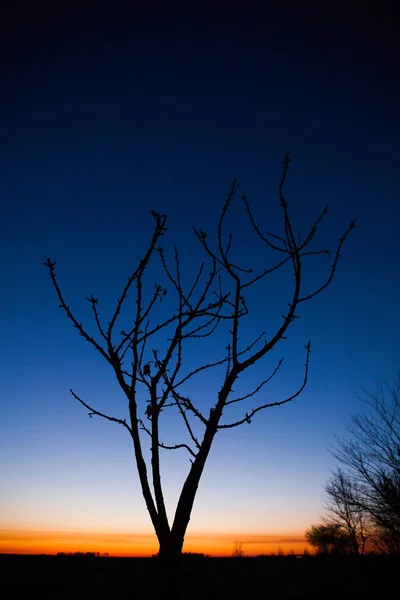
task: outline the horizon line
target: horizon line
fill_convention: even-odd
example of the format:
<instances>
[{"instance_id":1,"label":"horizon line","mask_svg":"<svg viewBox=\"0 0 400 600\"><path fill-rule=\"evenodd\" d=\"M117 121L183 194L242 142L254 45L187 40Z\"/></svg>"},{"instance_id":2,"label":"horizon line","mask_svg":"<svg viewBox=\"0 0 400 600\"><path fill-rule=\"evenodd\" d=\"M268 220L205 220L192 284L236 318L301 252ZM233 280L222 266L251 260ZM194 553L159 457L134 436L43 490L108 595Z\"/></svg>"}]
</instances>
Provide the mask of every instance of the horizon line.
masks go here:
<instances>
[{"instance_id":1,"label":"horizon line","mask_svg":"<svg viewBox=\"0 0 400 600\"><path fill-rule=\"evenodd\" d=\"M131 533L72 530L13 527L0 527L0 554L49 554L82 552L107 553L111 556L128 557L139 557L152 556L158 553L158 542L154 533ZM231 556L235 545L239 543L245 556L252 556L275 553L287 554L292 551L296 554L302 553L304 549L311 550L303 534L292 533L276 534L197 532L189 532L185 538L183 552L199 553L214 556Z\"/></svg>"}]
</instances>

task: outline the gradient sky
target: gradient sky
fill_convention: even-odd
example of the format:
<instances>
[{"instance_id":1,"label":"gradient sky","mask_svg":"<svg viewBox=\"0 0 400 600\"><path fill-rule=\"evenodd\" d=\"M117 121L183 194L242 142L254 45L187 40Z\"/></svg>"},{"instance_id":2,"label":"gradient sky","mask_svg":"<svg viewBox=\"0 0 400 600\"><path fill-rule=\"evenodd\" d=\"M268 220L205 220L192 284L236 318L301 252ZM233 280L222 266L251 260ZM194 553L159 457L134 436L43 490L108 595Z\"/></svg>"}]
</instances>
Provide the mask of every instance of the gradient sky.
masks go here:
<instances>
[{"instance_id":1,"label":"gradient sky","mask_svg":"<svg viewBox=\"0 0 400 600\"><path fill-rule=\"evenodd\" d=\"M176 243L181 249L187 278L202 258L190 227L204 227L211 237L231 180L236 177L247 194L263 230L280 228L277 190L284 153L293 156L285 192L298 228L305 229L327 203L331 208L319 236L320 246L333 245L354 217L358 225L346 244L334 282L325 293L304 306L286 341L241 383L244 389L285 356L284 366L268 392L271 402L292 393L302 378L305 342L312 340L309 384L301 396L289 405L261 413L248 425L218 434L200 486L189 528L190 547L216 553L230 552L235 539L243 540L245 554L270 552L271 540L297 548L298 537L323 513L322 489L335 462L329 451L336 435L343 435L350 414L362 409L360 386L373 390L378 379L393 381L399 365L399 153L399 61L398 18L383 2L370 14L363 3L323 3L324 16L305 3L248 3L234 6L216 2L214 8L188 9L175 3L110 14L50 11L3 15L1 37L0 151L1 251L2 294L0 360L0 551L85 549L138 554L154 540L139 486L129 437L119 426L89 416L70 395L70 386L90 404L123 418L128 413L122 396L107 365L73 329L60 309L42 261L49 257L57 261L58 277L70 305L86 324L91 319L85 297L98 294L106 321L130 271L143 251L151 231L150 208L168 213L170 230L164 240L166 248ZM265 281L250 304L249 331L271 327L285 310L289 279ZM265 257L244 222L239 202L229 218L240 260L261 266ZM167 507L171 516L189 461L183 450L163 455ZM201 403L212 402L219 381L212 377L195 388ZM308 285L315 285L322 273L320 262L308 271ZM173 439L175 423L167 422L166 439ZM193 349L192 358L210 351L204 346Z\"/></svg>"}]
</instances>

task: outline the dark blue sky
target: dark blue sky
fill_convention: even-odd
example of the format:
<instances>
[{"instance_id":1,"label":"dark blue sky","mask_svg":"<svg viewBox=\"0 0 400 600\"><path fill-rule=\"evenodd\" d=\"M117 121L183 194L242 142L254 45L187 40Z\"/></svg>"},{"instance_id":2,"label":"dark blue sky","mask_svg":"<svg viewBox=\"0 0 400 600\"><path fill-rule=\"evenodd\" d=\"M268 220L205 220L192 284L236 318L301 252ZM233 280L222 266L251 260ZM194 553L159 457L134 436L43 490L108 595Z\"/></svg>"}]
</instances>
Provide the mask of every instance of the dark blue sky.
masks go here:
<instances>
[{"instance_id":1,"label":"dark blue sky","mask_svg":"<svg viewBox=\"0 0 400 600\"><path fill-rule=\"evenodd\" d=\"M216 3L198 8L150 5L133 11L117 3L111 15L87 9L17 9L1 18L1 174L0 178L2 294L0 425L5 487L0 496L4 525L97 526L90 513L93 489L101 490L99 477L116 503L125 496L126 512L109 527L138 527L128 510L132 496L142 521L146 520L136 482L130 473L132 458L111 424L91 422L69 396L70 386L107 406L108 394L119 395L110 374L63 318L42 263L49 256L58 261L59 278L71 304L86 318L84 298L92 292L103 298L106 314L150 235L150 207L169 214L170 231L165 243L178 243L184 252L188 275L199 257L190 227L195 224L212 233L231 180L237 176L265 230L280 226L277 193L283 155L288 151L293 159L286 188L287 198L299 228L306 227L327 203L331 207L319 240L331 246L354 217L358 226L347 243L332 287L306 308L293 332L293 345L288 348L288 369L276 391L291 392L301 374L303 342L313 339L309 387L295 405L266 413L250 428L221 437L205 477L203 501L199 498L193 527L229 530L245 510L244 531L303 530L322 508L320 492L334 460L326 449L344 429L349 413L361 407L356 397L361 385L372 389L378 379L392 380L399 365L398 336L399 326L398 235L400 59L399 20L394 8L384 2L373 10L360 3L323 3L323 14L310 3ZM256 299L253 326L267 313L273 313L275 289L279 300L285 289L264 288ZM75 514L56 516L60 500L74 486L85 498ZM167 481L173 501L178 489L176 479L186 458L167 458ZM250 235L245 229L236 249L243 260L255 258ZM133 481L131 489L121 492L115 458ZM241 230L243 214L236 207L230 220L233 230ZM97 517L104 521L110 513L105 502ZM30 517L25 514L26 495L33 498ZM216 510L206 511L208 489ZM233 507L224 513L227 494ZM116 406L125 411L121 397Z\"/></svg>"}]
</instances>

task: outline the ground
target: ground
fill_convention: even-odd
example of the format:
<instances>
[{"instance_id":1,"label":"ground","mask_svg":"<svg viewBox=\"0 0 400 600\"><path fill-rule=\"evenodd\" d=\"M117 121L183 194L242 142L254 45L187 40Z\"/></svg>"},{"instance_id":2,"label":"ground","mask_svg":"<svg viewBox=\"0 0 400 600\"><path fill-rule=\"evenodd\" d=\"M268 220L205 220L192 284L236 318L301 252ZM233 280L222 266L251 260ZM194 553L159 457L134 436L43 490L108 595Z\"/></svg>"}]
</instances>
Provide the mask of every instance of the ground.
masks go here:
<instances>
[{"instance_id":1,"label":"ground","mask_svg":"<svg viewBox=\"0 0 400 600\"><path fill-rule=\"evenodd\" d=\"M155 600L159 598L187 600L209 599L228 600L242 599L251 600L256 599L287 600L336 598L336 600L392 598L392 586L396 588L400 563L400 558L378 557L286 557L228 558L224 559L189 557L183 561L177 586L165 578L156 559L88 557L20 556L1 555L0 560L0 596L4 598L23 598L91 600L119 599L142 600Z\"/></svg>"}]
</instances>

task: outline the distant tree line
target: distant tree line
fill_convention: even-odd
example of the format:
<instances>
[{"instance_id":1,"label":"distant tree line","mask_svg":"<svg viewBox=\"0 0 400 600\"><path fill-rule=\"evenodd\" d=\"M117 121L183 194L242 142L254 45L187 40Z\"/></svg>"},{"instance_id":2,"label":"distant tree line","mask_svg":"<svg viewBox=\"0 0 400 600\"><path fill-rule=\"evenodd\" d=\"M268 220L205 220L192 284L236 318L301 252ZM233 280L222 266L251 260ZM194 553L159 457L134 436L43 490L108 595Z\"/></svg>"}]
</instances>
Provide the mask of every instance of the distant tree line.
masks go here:
<instances>
[{"instance_id":1,"label":"distant tree line","mask_svg":"<svg viewBox=\"0 0 400 600\"><path fill-rule=\"evenodd\" d=\"M96 552L68 552L70 553L62 552L58 552L56 556L64 558L64 557L85 558L92 558L107 557L110 555L106 552L104 553Z\"/></svg>"},{"instance_id":2,"label":"distant tree line","mask_svg":"<svg viewBox=\"0 0 400 600\"><path fill-rule=\"evenodd\" d=\"M348 429L349 439L338 439L333 453L340 465L325 486L326 508L326 516L321 524L313 525L306 531L306 539L320 554L332 554L376 552L386 554L400 554L400 370L394 384L379 384L375 393L364 392L363 400L366 405L366 411L352 417Z\"/></svg>"}]
</instances>

